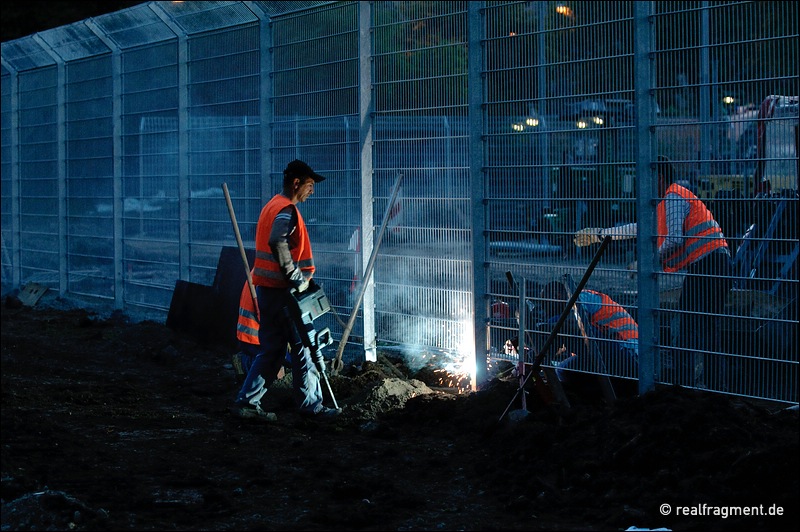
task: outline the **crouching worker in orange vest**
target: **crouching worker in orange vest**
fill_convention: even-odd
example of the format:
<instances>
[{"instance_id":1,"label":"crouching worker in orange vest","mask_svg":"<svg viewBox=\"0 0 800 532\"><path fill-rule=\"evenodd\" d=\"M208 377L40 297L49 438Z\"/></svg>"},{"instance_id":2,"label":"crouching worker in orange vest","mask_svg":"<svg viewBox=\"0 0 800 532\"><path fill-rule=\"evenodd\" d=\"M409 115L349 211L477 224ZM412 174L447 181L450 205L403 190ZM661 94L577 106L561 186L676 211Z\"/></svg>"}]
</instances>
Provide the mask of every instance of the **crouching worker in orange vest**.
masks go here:
<instances>
[{"instance_id":1,"label":"crouching worker in orange vest","mask_svg":"<svg viewBox=\"0 0 800 532\"><path fill-rule=\"evenodd\" d=\"M631 315L620 305L607 295L598 291L583 289L574 304L581 306L581 315L586 317L588 323L582 323L583 330L579 329L573 314L565 325L569 324L560 336L560 340L564 340L564 350L569 356L558 364L556 373L560 381L569 386L596 386L597 381L584 372L607 374L612 377L638 378L638 325ZM560 281L554 281L545 285L540 294L544 316L547 323L556 324L569 298L565 287Z\"/></svg>"}]
</instances>

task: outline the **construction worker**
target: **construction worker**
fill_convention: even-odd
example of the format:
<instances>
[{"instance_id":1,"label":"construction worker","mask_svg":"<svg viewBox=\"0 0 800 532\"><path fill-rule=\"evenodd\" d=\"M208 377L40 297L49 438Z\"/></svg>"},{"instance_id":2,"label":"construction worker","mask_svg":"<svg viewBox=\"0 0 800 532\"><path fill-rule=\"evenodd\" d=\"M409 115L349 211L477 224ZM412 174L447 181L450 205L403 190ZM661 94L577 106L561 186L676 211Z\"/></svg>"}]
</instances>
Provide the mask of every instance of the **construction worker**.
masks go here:
<instances>
[{"instance_id":1,"label":"construction worker","mask_svg":"<svg viewBox=\"0 0 800 532\"><path fill-rule=\"evenodd\" d=\"M307 200L314 192L315 184L325 180L303 161L295 160L287 165L283 173L283 189L262 208L257 225L255 243L256 251L252 279L256 289L259 318L258 338L261 348L247 374L230 412L237 417L274 421L277 417L274 413L263 411L260 402L284 358L287 344L291 345L291 362L294 399L301 414L316 419L330 419L339 414L341 410L324 407L320 379L323 369L316 365L324 362L312 360L310 349L304 346L295 324L289 319L286 311L293 303L291 289L301 292L306 290L315 271L314 261L308 231L297 205Z\"/></svg>"},{"instance_id":2,"label":"construction worker","mask_svg":"<svg viewBox=\"0 0 800 532\"><path fill-rule=\"evenodd\" d=\"M577 298L574 307L578 312L567 323L571 330L567 329L561 336L563 343L559 352L567 357L559 363L556 372L560 381L566 384L576 384L589 380L568 370L573 369L608 374L612 376L638 378L638 325L631 315L620 305L607 295L598 291L583 289ZM555 324L563 312L569 297L567 290L562 282L554 281L545 285L540 294L542 310L545 322L551 325Z\"/></svg>"},{"instance_id":3,"label":"construction worker","mask_svg":"<svg viewBox=\"0 0 800 532\"><path fill-rule=\"evenodd\" d=\"M732 286L732 264L730 251L722 229L704 203L688 189L674 182L675 173L671 162L664 156L659 156L657 166L659 195L662 199L657 206L658 255L664 271L671 274L685 273L681 294L677 307L680 320L677 360L673 361L673 369L678 373L670 376L677 384L708 386L712 384L702 373L715 373L721 378L720 387L725 385L724 359L719 357L710 365L719 367L711 372L704 364L702 353L714 349L717 337L716 322L723 312L728 293ZM602 229L591 228L582 230L575 234L575 245L584 245L588 241L600 242L607 234L614 240L634 238L637 233L637 223Z\"/></svg>"}]
</instances>

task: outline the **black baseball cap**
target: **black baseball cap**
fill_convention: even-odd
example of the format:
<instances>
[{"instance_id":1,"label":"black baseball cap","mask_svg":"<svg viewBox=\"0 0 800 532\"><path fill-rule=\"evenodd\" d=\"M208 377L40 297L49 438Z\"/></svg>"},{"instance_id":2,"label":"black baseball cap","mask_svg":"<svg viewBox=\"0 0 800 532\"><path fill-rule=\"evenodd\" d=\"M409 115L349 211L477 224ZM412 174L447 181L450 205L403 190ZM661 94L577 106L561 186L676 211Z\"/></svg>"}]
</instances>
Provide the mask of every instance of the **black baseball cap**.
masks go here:
<instances>
[{"instance_id":1,"label":"black baseball cap","mask_svg":"<svg viewBox=\"0 0 800 532\"><path fill-rule=\"evenodd\" d=\"M307 176L312 178L316 182L320 182L325 180L325 177L316 173L308 164L300 160L296 159L289 163L288 164L283 172L285 177L303 177Z\"/></svg>"}]
</instances>

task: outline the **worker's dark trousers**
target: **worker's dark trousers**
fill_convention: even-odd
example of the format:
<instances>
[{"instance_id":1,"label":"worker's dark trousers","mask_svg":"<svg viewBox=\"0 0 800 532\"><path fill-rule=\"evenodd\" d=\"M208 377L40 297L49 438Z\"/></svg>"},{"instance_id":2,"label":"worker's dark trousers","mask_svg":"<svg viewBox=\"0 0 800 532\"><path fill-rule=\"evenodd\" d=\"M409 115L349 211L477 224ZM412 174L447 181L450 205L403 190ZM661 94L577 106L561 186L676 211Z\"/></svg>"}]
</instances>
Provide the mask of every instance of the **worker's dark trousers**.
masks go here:
<instances>
[{"instance_id":1,"label":"worker's dark trousers","mask_svg":"<svg viewBox=\"0 0 800 532\"><path fill-rule=\"evenodd\" d=\"M300 412L312 415L322 409L322 393L319 373L311 359L309 349L305 348L295 327L287 318L284 311L291 297L287 289L256 286L260 316L259 341L263 349L256 357L237 397L237 403L259 404L268 387L275 379L286 356L287 344L291 346L292 381L294 398Z\"/></svg>"},{"instance_id":2,"label":"worker's dark trousers","mask_svg":"<svg viewBox=\"0 0 800 532\"><path fill-rule=\"evenodd\" d=\"M697 386L726 391L730 371L729 354L719 353L723 347L718 341L716 324L724 313L728 294L732 286L732 263L727 248L720 248L702 258L687 268L678 307L681 312L681 320L679 345L682 349L676 358L678 371L677 384L689 386Z\"/></svg>"}]
</instances>

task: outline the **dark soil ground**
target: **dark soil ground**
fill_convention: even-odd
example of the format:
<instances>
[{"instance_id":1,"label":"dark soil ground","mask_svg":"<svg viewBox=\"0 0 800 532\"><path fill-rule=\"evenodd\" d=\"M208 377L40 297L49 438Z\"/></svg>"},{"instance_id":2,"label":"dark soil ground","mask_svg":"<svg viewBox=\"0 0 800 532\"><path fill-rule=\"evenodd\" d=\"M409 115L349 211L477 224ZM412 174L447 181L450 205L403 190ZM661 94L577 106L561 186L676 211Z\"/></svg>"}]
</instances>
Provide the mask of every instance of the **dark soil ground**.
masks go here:
<instances>
[{"instance_id":1,"label":"dark soil ground","mask_svg":"<svg viewBox=\"0 0 800 532\"><path fill-rule=\"evenodd\" d=\"M152 321L136 323L117 313L105 318L79 308L19 307L6 298L2 310L2 530L624 530L628 529L715 530L798 530L798 413L778 404L757 404L733 397L669 388L603 405L599 399L571 394L571 410L544 403L532 390L526 413L516 403L503 415L516 393L519 381L494 378L477 391L462 393L438 387L433 368L410 375L404 365L382 354L377 362L346 368L331 377L334 396L345 411L335 422L323 423L301 419L290 404L288 376L266 395L263 405L278 414L278 421L270 424L236 419L226 410L237 391L228 348L202 344ZM742 506L760 508L764 515L735 515ZM675 515L683 507L690 516Z\"/></svg>"}]
</instances>

